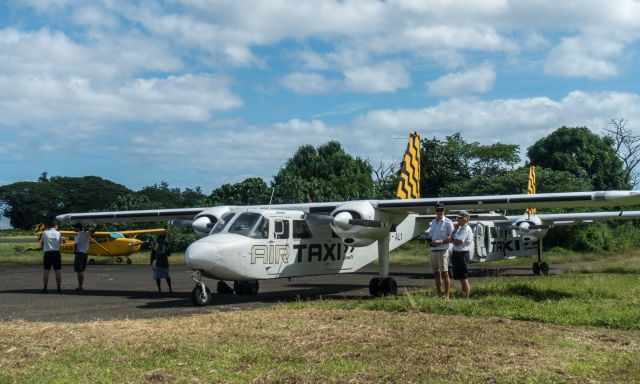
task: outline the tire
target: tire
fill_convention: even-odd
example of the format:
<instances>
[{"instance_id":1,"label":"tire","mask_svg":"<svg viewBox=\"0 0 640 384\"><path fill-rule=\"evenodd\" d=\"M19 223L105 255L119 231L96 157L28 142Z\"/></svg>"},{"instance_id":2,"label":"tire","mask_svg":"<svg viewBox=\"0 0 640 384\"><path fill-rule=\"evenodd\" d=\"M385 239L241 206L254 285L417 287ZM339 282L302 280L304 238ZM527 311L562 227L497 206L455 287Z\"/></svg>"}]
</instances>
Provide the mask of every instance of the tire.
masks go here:
<instances>
[{"instance_id":1,"label":"tire","mask_svg":"<svg viewBox=\"0 0 640 384\"><path fill-rule=\"evenodd\" d=\"M538 262L534 262L532 268L533 274L537 276L540 275L541 271L541 268L539 263Z\"/></svg>"},{"instance_id":2,"label":"tire","mask_svg":"<svg viewBox=\"0 0 640 384\"><path fill-rule=\"evenodd\" d=\"M126 264L131 265L132 264L132 260L129 258L127 258L126 263Z\"/></svg>"},{"instance_id":3,"label":"tire","mask_svg":"<svg viewBox=\"0 0 640 384\"><path fill-rule=\"evenodd\" d=\"M382 295L387 296L393 296L397 295L397 282L392 278L387 277L387 278L382 279L381 285L381 289Z\"/></svg>"},{"instance_id":4,"label":"tire","mask_svg":"<svg viewBox=\"0 0 640 384\"><path fill-rule=\"evenodd\" d=\"M116 257L116 262L119 264L121 264L123 261L122 257Z\"/></svg>"},{"instance_id":5,"label":"tire","mask_svg":"<svg viewBox=\"0 0 640 384\"><path fill-rule=\"evenodd\" d=\"M371 296L377 297L381 296L381 278L377 277L371 279L369 285L369 292Z\"/></svg>"},{"instance_id":6,"label":"tire","mask_svg":"<svg viewBox=\"0 0 640 384\"><path fill-rule=\"evenodd\" d=\"M90 265L94 265L96 264L95 259L91 258L91 260L90 258L88 262L89 264Z\"/></svg>"},{"instance_id":7,"label":"tire","mask_svg":"<svg viewBox=\"0 0 640 384\"><path fill-rule=\"evenodd\" d=\"M545 262L544 262L540 264L540 270L543 275L548 275L549 273L550 268L548 264Z\"/></svg>"},{"instance_id":8,"label":"tire","mask_svg":"<svg viewBox=\"0 0 640 384\"><path fill-rule=\"evenodd\" d=\"M233 288L232 288L225 282L221 280L222 281L218 281L217 286L217 293L220 294L233 294L234 292Z\"/></svg>"},{"instance_id":9,"label":"tire","mask_svg":"<svg viewBox=\"0 0 640 384\"><path fill-rule=\"evenodd\" d=\"M207 287L203 292L201 284L197 284L193 289L191 294L193 304L197 306L205 306L211 302L212 296L211 292Z\"/></svg>"},{"instance_id":10,"label":"tire","mask_svg":"<svg viewBox=\"0 0 640 384\"><path fill-rule=\"evenodd\" d=\"M258 294L259 288L259 284L257 280L253 280L249 281L234 281L234 290L237 295L241 295L254 296Z\"/></svg>"}]
</instances>

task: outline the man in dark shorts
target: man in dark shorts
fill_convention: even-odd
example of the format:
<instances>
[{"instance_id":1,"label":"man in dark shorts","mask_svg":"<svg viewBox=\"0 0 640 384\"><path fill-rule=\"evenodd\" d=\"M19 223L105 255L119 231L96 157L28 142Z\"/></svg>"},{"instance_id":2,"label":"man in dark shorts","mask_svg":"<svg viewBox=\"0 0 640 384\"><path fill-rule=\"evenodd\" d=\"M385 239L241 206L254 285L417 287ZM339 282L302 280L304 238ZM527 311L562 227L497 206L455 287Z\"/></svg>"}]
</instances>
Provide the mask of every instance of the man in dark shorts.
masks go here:
<instances>
[{"instance_id":1,"label":"man in dark shorts","mask_svg":"<svg viewBox=\"0 0 640 384\"><path fill-rule=\"evenodd\" d=\"M84 276L84 272L86 268L91 235L81 224L76 224L75 229L77 231L75 237L75 244L74 271L77 274L78 286L75 290L79 292L83 290Z\"/></svg>"},{"instance_id":2,"label":"man in dark shorts","mask_svg":"<svg viewBox=\"0 0 640 384\"><path fill-rule=\"evenodd\" d=\"M470 215L465 211L461 211L458 216L458 226L454 231L452 235L453 245L453 250L451 258L453 269L453 278L460 281L462 291L465 297L469 297L471 288L468 278L468 273L467 262L470 258L470 253L474 246L473 233L468 223Z\"/></svg>"},{"instance_id":3,"label":"man in dark shorts","mask_svg":"<svg viewBox=\"0 0 640 384\"><path fill-rule=\"evenodd\" d=\"M60 233L57 229L57 224L53 223L48 223L46 230L42 232L40 240L40 246L44 252L43 263L44 268L43 281L43 287L42 292L47 294L48 287L49 273L52 268L54 269L57 286L57 291L61 292L61 261L60 246L62 241L62 237Z\"/></svg>"}]
</instances>

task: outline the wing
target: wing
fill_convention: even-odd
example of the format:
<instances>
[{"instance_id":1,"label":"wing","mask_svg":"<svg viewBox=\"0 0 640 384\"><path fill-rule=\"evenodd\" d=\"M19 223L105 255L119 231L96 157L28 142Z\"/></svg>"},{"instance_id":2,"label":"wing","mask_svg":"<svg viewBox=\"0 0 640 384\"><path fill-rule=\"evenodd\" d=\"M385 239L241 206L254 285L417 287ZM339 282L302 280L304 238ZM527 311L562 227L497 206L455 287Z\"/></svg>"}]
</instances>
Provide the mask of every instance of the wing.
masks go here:
<instances>
[{"instance_id":1,"label":"wing","mask_svg":"<svg viewBox=\"0 0 640 384\"><path fill-rule=\"evenodd\" d=\"M589 223L601 220L629 220L640 219L640 211L609 211L605 212L572 213L560 214L540 214L536 215L541 219L543 223L557 226L560 225L571 225L581 223Z\"/></svg>"},{"instance_id":2,"label":"wing","mask_svg":"<svg viewBox=\"0 0 640 384\"><path fill-rule=\"evenodd\" d=\"M497 195L462 197L448 197L423 199L375 201L375 206L383 212L398 213L433 213L436 205L443 205L450 210L454 209L485 210L539 208L569 208L610 207L636 205L640 205L640 191L599 191L595 192L556 193L528 195L524 194L516 195Z\"/></svg>"},{"instance_id":3,"label":"wing","mask_svg":"<svg viewBox=\"0 0 640 384\"><path fill-rule=\"evenodd\" d=\"M392 214L405 215L410 213L425 214L434 213L436 205L443 205L452 210L458 209L481 210L543 208L562 208L619 207L633 205L640 205L640 191L599 191L597 192L583 192L540 194L499 195L413 199L379 200L367 200L373 207L380 211ZM100 223L156 222L172 220L189 220L208 208L188 208L186 209L171 209L86 213L72 213L60 215L56 218L63 222ZM293 210L299 210L309 213L327 214L346 202L329 202L327 203L313 203L245 206L247 208L253 208Z\"/></svg>"},{"instance_id":4,"label":"wing","mask_svg":"<svg viewBox=\"0 0 640 384\"><path fill-rule=\"evenodd\" d=\"M153 229L133 230L119 231L117 232L127 237L131 236L135 236L145 234L166 234L168 230L161 228L157 228L159 229Z\"/></svg>"},{"instance_id":5,"label":"wing","mask_svg":"<svg viewBox=\"0 0 640 384\"><path fill-rule=\"evenodd\" d=\"M97 223L120 223L143 222L159 222L171 220L190 219L207 208L187 208L185 209L170 209L148 210L126 211L101 212L81 213L70 213L57 216L57 220L61 222L84 223L82 224Z\"/></svg>"}]
</instances>

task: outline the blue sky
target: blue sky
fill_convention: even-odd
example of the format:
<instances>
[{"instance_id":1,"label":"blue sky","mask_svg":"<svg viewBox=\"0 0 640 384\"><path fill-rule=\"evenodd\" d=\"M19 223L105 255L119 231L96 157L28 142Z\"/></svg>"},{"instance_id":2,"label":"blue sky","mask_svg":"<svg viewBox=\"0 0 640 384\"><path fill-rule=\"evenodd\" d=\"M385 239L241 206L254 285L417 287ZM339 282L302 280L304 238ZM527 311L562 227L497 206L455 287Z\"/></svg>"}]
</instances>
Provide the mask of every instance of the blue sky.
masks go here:
<instances>
[{"instance_id":1,"label":"blue sky","mask_svg":"<svg viewBox=\"0 0 640 384\"><path fill-rule=\"evenodd\" d=\"M223 183L258 175L268 180L299 145L338 140L350 151L375 163L400 159L409 130L440 137L459 132L470 141L518 143L523 149L561 125L585 125L600 133L611 118L627 118L629 127L640 134L640 2L636 0L584 1L433 0L253 1L193 0L138 1L100 0L6 0L0 7L0 184L36 179L41 172L66 176L100 175L135 189L162 181L181 187L202 186L207 192Z\"/></svg>"}]
</instances>

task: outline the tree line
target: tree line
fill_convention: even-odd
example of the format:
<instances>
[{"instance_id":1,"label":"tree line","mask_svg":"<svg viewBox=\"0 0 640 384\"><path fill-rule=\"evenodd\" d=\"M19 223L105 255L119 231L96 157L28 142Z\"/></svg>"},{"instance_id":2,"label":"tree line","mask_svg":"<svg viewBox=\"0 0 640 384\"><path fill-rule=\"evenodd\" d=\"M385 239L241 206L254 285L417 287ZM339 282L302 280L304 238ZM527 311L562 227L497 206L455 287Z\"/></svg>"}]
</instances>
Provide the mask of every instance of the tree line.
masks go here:
<instances>
[{"instance_id":1,"label":"tree line","mask_svg":"<svg viewBox=\"0 0 640 384\"><path fill-rule=\"evenodd\" d=\"M199 187L182 189L170 186L163 182L134 191L123 185L95 176L75 177L49 176L45 173L36 181L22 181L0 187L0 199L4 204L6 214L15 228L28 229L39 223L50 220L60 213L111 210L128 210L252 204L335 201L375 198L393 198L399 176L400 152L397 163L372 165L370 161L351 155L335 140L319 146L303 145L287 161L269 183L257 176L235 183L224 184L207 194ZM632 152L635 138L624 123L614 119L611 130L601 136L584 127L562 127L535 142L526 152L526 161L522 164L519 145L501 143L485 144L467 141L458 133L443 138L427 137L422 139L421 170L421 190L425 197L495 194L526 193L529 163L536 165L538 192L565 192L585 190L631 189L637 180L638 152Z\"/></svg>"}]
</instances>

